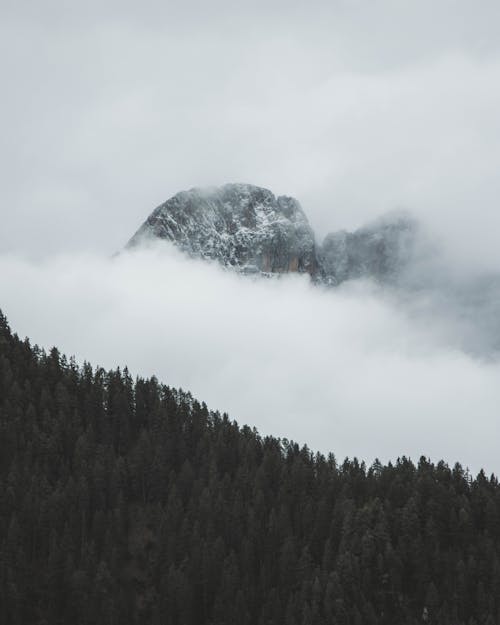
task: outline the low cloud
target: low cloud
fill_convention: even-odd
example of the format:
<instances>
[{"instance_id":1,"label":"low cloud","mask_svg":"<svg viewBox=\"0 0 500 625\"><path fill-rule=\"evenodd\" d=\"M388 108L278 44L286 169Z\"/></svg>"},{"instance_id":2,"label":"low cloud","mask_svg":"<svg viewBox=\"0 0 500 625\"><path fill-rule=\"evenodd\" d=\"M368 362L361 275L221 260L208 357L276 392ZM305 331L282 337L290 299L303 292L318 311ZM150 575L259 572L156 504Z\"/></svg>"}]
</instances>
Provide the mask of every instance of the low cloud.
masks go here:
<instances>
[{"instance_id":1,"label":"low cloud","mask_svg":"<svg viewBox=\"0 0 500 625\"><path fill-rule=\"evenodd\" d=\"M167 245L123 255L110 259L92 255L64 255L37 262L6 255L0 257L0 304L15 331L46 348L56 345L67 354L108 368L127 365L134 375L155 375L168 385L185 388L214 409L226 411L241 423L257 427L261 433L289 437L322 452L333 451L339 458L356 456L367 461L395 459L404 454L416 460L423 454L435 460L458 461L476 471L483 467L488 471L500 471L497 448L500 432L498 409L500 405L499 364L472 357L460 349L461 325L429 317L429 308L410 310L379 292L372 284L357 282L332 290L312 286L304 276L252 280L186 257Z\"/></svg>"}]
</instances>

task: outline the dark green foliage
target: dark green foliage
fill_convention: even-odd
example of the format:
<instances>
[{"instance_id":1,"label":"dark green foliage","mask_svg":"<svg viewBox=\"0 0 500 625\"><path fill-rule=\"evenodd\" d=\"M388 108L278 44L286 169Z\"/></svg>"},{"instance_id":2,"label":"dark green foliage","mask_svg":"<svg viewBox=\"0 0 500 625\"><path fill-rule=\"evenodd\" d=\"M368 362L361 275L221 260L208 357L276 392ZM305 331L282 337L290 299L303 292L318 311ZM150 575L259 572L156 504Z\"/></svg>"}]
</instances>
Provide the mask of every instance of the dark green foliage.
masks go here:
<instances>
[{"instance_id":1,"label":"dark green foliage","mask_svg":"<svg viewBox=\"0 0 500 625\"><path fill-rule=\"evenodd\" d=\"M76 367L53 349L48 355L11 335L5 318L0 315L0 622L10 625L53 624L84 625L133 624L172 625L401 625L423 623L446 625L492 624L500 622L500 488L496 479L480 473L474 481L458 464L452 470L442 463L435 465L422 458L417 466L405 458L383 467L378 461L369 469L354 459L338 466L333 456L326 458L285 440L261 437L247 426L242 428L185 394L159 384L155 379L132 381L128 372Z\"/></svg>"}]
</instances>

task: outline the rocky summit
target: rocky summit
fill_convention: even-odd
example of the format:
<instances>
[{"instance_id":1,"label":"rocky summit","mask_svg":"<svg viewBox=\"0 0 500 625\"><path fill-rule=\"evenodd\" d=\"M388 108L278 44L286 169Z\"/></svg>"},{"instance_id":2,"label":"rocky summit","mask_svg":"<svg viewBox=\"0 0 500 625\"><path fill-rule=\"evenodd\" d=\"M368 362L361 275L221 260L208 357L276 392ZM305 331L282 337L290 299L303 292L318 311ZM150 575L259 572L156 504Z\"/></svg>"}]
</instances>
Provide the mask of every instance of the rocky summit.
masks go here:
<instances>
[{"instance_id":1,"label":"rocky summit","mask_svg":"<svg viewBox=\"0 0 500 625\"><path fill-rule=\"evenodd\" d=\"M220 261L222 265L235 268L246 273L266 273L303 272L313 275L317 272L314 234L302 209L295 199L285 196L276 197L267 189L245 184L228 184L221 187L204 189L197 188L180 192L155 209L128 244L133 247L145 239L152 237L171 241L191 256Z\"/></svg>"},{"instance_id":2,"label":"rocky summit","mask_svg":"<svg viewBox=\"0 0 500 625\"><path fill-rule=\"evenodd\" d=\"M417 224L408 215L398 214L384 218L354 232L342 231L328 234L321 245L317 245L314 233L298 201L288 196L275 196L270 190L247 184L227 184L221 187L195 188L178 193L155 209L128 243L129 249L149 240L162 239L173 243L192 257L214 260L224 266L241 272L267 275L292 272L307 273L317 281L329 284L338 284L351 278L370 277L382 281L391 281L408 262L413 253Z\"/></svg>"}]
</instances>

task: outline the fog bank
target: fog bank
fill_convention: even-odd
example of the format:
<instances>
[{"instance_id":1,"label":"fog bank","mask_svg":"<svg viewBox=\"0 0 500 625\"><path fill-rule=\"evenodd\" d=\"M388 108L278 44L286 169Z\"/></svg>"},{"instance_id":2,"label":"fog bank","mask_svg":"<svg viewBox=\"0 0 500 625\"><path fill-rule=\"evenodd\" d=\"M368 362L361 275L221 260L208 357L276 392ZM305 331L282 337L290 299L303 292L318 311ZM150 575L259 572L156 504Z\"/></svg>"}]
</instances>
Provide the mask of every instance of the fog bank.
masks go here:
<instances>
[{"instance_id":1,"label":"fog bank","mask_svg":"<svg viewBox=\"0 0 500 625\"><path fill-rule=\"evenodd\" d=\"M229 412L232 418L258 428L261 433L289 437L324 452L333 451L339 458L356 456L370 463L376 456L385 461L405 454L416 460L423 454L435 460L458 461L475 471L484 466L487 471L500 471L497 446L500 433L498 410L500 403L500 364L473 358L460 349L461 325L431 319L425 309L409 311L368 283L351 283L330 291L311 285L305 276L288 276L281 279L247 279L204 262L190 260L168 245L107 259L97 255L60 255L38 263L16 256L0 255L0 304L14 331L49 349L54 344L64 352L108 368L127 365L133 374L154 375L167 384L189 390L213 409Z\"/></svg>"}]
</instances>

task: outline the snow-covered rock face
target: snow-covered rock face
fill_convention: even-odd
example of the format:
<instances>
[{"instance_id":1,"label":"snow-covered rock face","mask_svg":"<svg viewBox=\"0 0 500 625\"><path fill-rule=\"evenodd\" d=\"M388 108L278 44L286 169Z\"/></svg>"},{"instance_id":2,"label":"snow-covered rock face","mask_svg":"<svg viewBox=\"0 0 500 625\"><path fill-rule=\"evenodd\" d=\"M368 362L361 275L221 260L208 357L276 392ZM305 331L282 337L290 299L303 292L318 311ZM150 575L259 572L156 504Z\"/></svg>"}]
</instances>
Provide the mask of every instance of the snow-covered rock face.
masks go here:
<instances>
[{"instance_id":1,"label":"snow-covered rock face","mask_svg":"<svg viewBox=\"0 0 500 625\"><path fill-rule=\"evenodd\" d=\"M178 193L166 202L155 209L131 240L127 246L135 246L147 237L159 238L171 241L191 256L215 260L227 267L231 267L246 273L267 273L306 272L313 276L317 272L314 234L298 202L292 198L284 196L276 197L269 190L247 184L228 184L218 188L201 189L196 188Z\"/></svg>"},{"instance_id":2,"label":"snow-covered rock face","mask_svg":"<svg viewBox=\"0 0 500 625\"><path fill-rule=\"evenodd\" d=\"M193 257L215 260L223 265L245 273L270 274L293 272L309 273L316 281L334 285L353 278L368 277L381 281L392 281L412 258L417 224L406 215L397 214L386 217L352 233L341 231L327 235L321 247L316 245L314 234L302 209L295 199L285 196L276 197L267 189L245 184L228 184L221 187L204 189L196 188L178 193L154 210L127 245L132 248L148 238L169 240Z\"/></svg>"}]
</instances>

